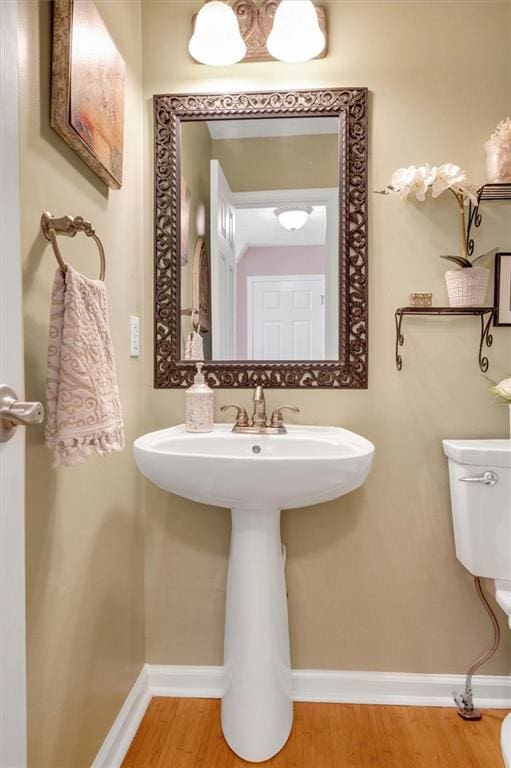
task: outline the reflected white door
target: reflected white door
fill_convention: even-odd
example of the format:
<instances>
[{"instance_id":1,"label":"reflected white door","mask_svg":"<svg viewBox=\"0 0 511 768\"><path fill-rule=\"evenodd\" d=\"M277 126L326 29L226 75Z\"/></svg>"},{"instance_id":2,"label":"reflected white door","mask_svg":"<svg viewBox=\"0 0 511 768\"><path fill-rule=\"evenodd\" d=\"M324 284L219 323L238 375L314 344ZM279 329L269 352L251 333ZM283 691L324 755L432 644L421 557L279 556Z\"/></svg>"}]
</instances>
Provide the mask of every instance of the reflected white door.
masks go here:
<instances>
[{"instance_id":1,"label":"reflected white door","mask_svg":"<svg viewBox=\"0 0 511 768\"><path fill-rule=\"evenodd\" d=\"M25 599L24 486L24 436L22 427L18 429L9 442L0 442L0 719L0 765L11 768L23 768L26 764ZM17 5L14 0L0 3L1 94L2 106L0 113L0 164L2 169L0 187L0 383L15 389L19 397L23 398L23 354L19 206L17 48Z\"/></svg>"},{"instance_id":2,"label":"reflected white door","mask_svg":"<svg viewBox=\"0 0 511 768\"><path fill-rule=\"evenodd\" d=\"M211 278L212 300L212 359L224 360L235 359L235 272L236 268L235 249L235 209L232 192L223 172L220 163L216 160L211 160Z\"/></svg>"},{"instance_id":3,"label":"reflected white door","mask_svg":"<svg viewBox=\"0 0 511 768\"><path fill-rule=\"evenodd\" d=\"M248 358L256 360L320 360L325 358L325 336L324 332L325 320L324 304L325 300L325 279L323 275L303 275L301 276L252 276L247 278L247 342Z\"/></svg>"}]
</instances>

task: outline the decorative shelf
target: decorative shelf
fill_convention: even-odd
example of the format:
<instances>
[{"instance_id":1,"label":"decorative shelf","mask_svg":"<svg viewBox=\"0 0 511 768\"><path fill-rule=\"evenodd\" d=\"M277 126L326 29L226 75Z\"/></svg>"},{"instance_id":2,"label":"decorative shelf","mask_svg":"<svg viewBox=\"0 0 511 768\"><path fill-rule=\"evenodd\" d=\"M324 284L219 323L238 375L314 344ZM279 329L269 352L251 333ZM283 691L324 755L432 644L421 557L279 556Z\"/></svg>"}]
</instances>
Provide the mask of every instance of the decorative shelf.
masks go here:
<instances>
[{"instance_id":1,"label":"decorative shelf","mask_svg":"<svg viewBox=\"0 0 511 768\"><path fill-rule=\"evenodd\" d=\"M395 312L396 341L395 346L395 360L398 371L402 370L402 358L398 351L404 344L404 337L402 331L403 316L480 316L481 325L478 361L480 369L484 374L488 369L489 365L488 357L482 355L484 346L491 347L493 342L493 338L489 331L496 312L495 308L491 307L400 307Z\"/></svg>"},{"instance_id":2,"label":"decorative shelf","mask_svg":"<svg viewBox=\"0 0 511 768\"><path fill-rule=\"evenodd\" d=\"M470 202L469 207L466 239L467 251L469 257L473 255L475 244L472 229L480 227L482 220L482 215L480 211L480 203L483 201L506 200L511 200L511 183L501 183L499 184L485 184L477 191L477 205Z\"/></svg>"}]
</instances>

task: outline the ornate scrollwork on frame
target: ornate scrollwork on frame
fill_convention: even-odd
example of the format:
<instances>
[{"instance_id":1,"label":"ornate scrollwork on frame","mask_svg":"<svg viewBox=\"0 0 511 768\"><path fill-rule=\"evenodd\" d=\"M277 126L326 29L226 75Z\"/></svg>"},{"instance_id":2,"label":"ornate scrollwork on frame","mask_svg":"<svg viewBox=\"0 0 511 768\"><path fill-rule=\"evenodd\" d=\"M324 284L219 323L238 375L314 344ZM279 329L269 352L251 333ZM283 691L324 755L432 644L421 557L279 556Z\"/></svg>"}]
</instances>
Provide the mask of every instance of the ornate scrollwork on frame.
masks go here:
<instances>
[{"instance_id":1,"label":"ornate scrollwork on frame","mask_svg":"<svg viewBox=\"0 0 511 768\"><path fill-rule=\"evenodd\" d=\"M187 387L192 384L195 364L181 360L180 263L179 253L180 233L179 199L180 191L179 129L181 120L208 120L236 118L300 117L337 116L340 124L339 309L339 359L326 361L255 362L205 362L204 371L209 385L218 388L264 386L270 388L366 388L368 375L368 298L367 127L368 93L366 88L333 88L319 90L221 94L158 95L154 97L155 145L154 151L155 205L154 225L155 243L155 388Z\"/></svg>"}]
</instances>

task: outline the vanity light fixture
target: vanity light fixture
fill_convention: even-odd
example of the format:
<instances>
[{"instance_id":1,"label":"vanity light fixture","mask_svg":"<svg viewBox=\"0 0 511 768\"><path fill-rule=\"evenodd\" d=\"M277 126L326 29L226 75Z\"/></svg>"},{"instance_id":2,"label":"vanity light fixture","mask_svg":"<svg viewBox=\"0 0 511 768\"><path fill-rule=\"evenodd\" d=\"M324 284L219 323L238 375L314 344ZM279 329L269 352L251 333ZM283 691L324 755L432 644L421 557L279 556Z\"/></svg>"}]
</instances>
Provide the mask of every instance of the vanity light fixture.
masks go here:
<instances>
[{"instance_id":1,"label":"vanity light fixture","mask_svg":"<svg viewBox=\"0 0 511 768\"><path fill-rule=\"evenodd\" d=\"M290 207L277 208L274 212L283 228L293 231L300 229L304 226L313 209L309 206L294 206Z\"/></svg>"},{"instance_id":2,"label":"vanity light fixture","mask_svg":"<svg viewBox=\"0 0 511 768\"><path fill-rule=\"evenodd\" d=\"M325 6L313 4L312 0L244 0L205 0L202 6L192 19L193 32L188 49L192 57L198 62L214 66L227 66L241 61L248 62L271 61L301 62L325 56L327 51L327 18Z\"/></svg>"},{"instance_id":3,"label":"vanity light fixture","mask_svg":"<svg viewBox=\"0 0 511 768\"><path fill-rule=\"evenodd\" d=\"M294 63L303 62L316 58L324 50L326 42L325 36L320 28L317 11L312 0L281 0L275 12L273 27L267 39L267 49L274 58L285 62Z\"/></svg>"},{"instance_id":4,"label":"vanity light fixture","mask_svg":"<svg viewBox=\"0 0 511 768\"><path fill-rule=\"evenodd\" d=\"M242 38L237 18L233 10L229 4L220 0L207 0L198 13L195 22L195 28L188 47L190 55L198 62L212 66L225 66L237 63L243 59L246 53L246 45Z\"/></svg>"}]
</instances>

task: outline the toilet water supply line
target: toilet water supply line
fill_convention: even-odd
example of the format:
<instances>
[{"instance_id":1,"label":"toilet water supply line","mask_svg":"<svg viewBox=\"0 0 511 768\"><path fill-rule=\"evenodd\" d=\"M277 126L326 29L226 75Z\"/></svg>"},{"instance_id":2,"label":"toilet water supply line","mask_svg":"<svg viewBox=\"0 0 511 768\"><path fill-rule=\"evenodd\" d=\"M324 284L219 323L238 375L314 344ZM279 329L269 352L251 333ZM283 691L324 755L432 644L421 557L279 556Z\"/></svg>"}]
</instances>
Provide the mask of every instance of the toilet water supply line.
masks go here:
<instances>
[{"instance_id":1,"label":"toilet water supply line","mask_svg":"<svg viewBox=\"0 0 511 768\"><path fill-rule=\"evenodd\" d=\"M496 653L500 640L500 627L496 616L482 588L480 577L474 577L474 584L477 594L490 618L493 629L493 639L490 648L474 661L467 672L465 690L463 694L459 693L453 693L454 700L457 706L457 711L460 717L466 720L480 720L482 716L481 710L473 707L472 677L478 669L490 659Z\"/></svg>"}]
</instances>

